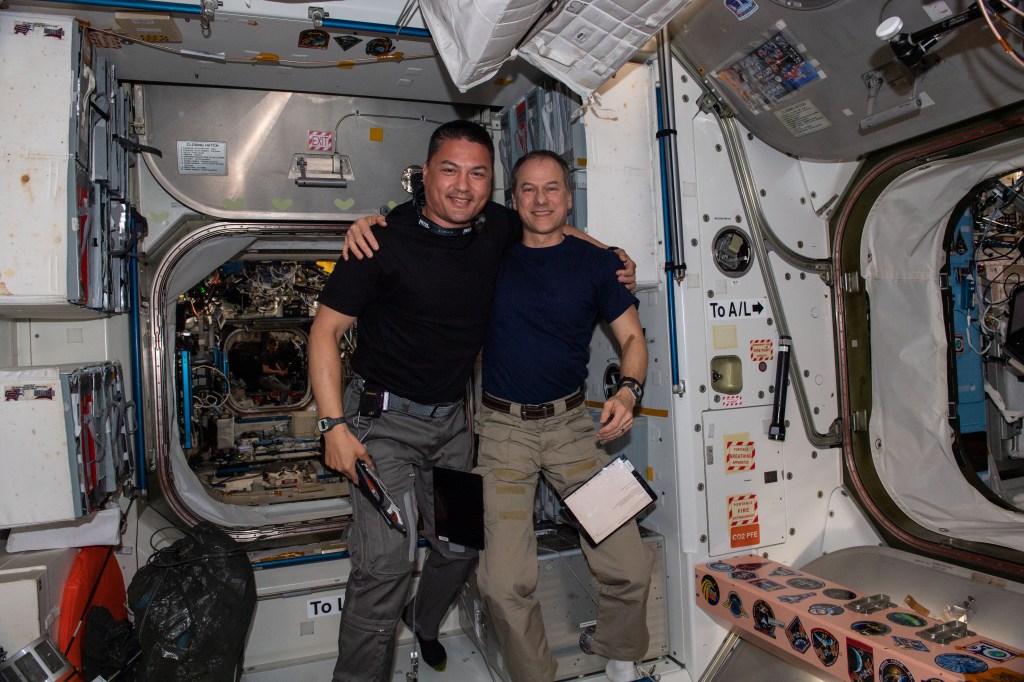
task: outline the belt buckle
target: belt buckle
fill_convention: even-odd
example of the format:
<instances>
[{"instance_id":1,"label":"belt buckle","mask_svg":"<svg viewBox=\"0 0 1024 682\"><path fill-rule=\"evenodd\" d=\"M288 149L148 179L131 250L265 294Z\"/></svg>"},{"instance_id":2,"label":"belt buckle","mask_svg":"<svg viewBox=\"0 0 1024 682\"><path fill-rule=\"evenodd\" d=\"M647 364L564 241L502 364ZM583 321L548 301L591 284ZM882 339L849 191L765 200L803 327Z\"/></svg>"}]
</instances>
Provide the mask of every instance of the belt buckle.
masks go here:
<instances>
[{"instance_id":1,"label":"belt buckle","mask_svg":"<svg viewBox=\"0 0 1024 682\"><path fill-rule=\"evenodd\" d=\"M555 408L553 404L548 403L538 404L529 405L525 404L520 406L519 415L522 420L535 420L549 418L555 415Z\"/></svg>"}]
</instances>

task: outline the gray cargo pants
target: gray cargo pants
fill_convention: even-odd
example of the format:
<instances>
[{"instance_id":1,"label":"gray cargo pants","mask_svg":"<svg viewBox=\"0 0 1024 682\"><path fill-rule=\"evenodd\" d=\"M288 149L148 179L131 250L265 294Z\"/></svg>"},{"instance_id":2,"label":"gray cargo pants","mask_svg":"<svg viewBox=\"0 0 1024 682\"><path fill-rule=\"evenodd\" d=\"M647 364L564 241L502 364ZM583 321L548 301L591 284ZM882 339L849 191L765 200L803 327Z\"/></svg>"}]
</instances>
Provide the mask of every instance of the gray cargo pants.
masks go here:
<instances>
[{"instance_id":1,"label":"gray cargo pants","mask_svg":"<svg viewBox=\"0 0 1024 682\"><path fill-rule=\"evenodd\" d=\"M408 536L388 527L378 511L360 491L352 489L353 522L348 539L352 565L339 630L339 654L332 678L334 682L384 682L392 678L396 626L408 598L417 546L417 519L423 517L423 533L429 547L414 601L405 609L405 618L423 638L436 639L440 624L475 563L477 552L435 539L432 472L434 465L468 471L472 465L472 439L464 406L445 416L425 417L391 409L378 418L357 417L361 382L351 382L345 390L345 418L350 428L367 447L381 479L401 508Z\"/></svg>"}]
</instances>

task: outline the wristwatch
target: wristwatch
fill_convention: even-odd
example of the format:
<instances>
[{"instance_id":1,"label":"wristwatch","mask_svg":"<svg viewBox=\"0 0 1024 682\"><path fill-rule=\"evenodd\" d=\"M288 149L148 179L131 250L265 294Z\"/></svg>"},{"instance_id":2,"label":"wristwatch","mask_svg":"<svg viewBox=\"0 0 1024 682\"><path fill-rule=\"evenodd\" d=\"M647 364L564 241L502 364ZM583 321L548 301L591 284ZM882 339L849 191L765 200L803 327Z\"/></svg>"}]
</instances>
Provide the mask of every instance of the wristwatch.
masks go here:
<instances>
[{"instance_id":1,"label":"wristwatch","mask_svg":"<svg viewBox=\"0 0 1024 682\"><path fill-rule=\"evenodd\" d=\"M618 386L619 389L626 388L634 397L636 404L641 404L644 394L644 386L642 382L634 377L624 376L620 380Z\"/></svg>"},{"instance_id":2,"label":"wristwatch","mask_svg":"<svg viewBox=\"0 0 1024 682\"><path fill-rule=\"evenodd\" d=\"M321 418L316 423L318 432L322 434L326 433L339 424L344 423L344 418Z\"/></svg>"}]
</instances>

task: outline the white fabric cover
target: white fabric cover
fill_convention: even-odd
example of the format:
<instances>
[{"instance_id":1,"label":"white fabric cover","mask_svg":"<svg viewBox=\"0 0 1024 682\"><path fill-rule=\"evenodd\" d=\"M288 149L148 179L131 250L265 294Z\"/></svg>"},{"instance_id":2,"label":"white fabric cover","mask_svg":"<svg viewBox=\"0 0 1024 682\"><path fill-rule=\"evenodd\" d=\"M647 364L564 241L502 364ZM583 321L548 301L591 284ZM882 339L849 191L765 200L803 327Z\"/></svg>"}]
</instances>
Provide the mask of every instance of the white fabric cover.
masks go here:
<instances>
[{"instance_id":1,"label":"white fabric cover","mask_svg":"<svg viewBox=\"0 0 1024 682\"><path fill-rule=\"evenodd\" d=\"M869 427L873 459L883 484L897 505L915 522L936 533L972 541L990 543L1024 551L1024 515L992 505L968 483L958 469L952 450L952 432L947 420L947 384L946 335L938 273L946 258L943 248L944 232L955 204L980 181L1024 166L1024 142L1017 141L960 158L938 162L909 171L886 188L868 215L861 246L861 267L870 299L870 331L873 403Z\"/></svg>"},{"instance_id":2,"label":"white fabric cover","mask_svg":"<svg viewBox=\"0 0 1024 682\"><path fill-rule=\"evenodd\" d=\"M455 85L463 92L495 75L503 62L517 54L544 72L561 81L585 98L615 74L688 0L567 0L550 16L542 18L540 28L533 27L551 2L534 0L420 0L420 7L426 24ZM526 43L516 49L531 30L535 31Z\"/></svg>"},{"instance_id":3,"label":"white fabric cover","mask_svg":"<svg viewBox=\"0 0 1024 682\"><path fill-rule=\"evenodd\" d=\"M546 21L543 27L518 49L518 54L528 62L564 83L585 99L615 74L617 70L651 39L688 0L568 0L554 17Z\"/></svg>"},{"instance_id":4,"label":"white fabric cover","mask_svg":"<svg viewBox=\"0 0 1024 682\"><path fill-rule=\"evenodd\" d=\"M511 58L513 50L550 2L545 0L420 0L420 7L425 23L454 83L462 92L491 78L505 61Z\"/></svg>"}]
</instances>

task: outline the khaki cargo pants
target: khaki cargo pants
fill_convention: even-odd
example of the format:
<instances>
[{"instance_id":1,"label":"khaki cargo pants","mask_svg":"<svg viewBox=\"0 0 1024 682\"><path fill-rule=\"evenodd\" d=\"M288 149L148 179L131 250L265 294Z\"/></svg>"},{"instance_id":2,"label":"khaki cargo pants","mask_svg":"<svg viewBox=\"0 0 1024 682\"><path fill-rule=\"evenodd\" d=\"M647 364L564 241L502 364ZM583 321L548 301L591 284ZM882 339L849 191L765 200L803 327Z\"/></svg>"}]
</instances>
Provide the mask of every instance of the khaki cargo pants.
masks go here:
<instances>
[{"instance_id":1,"label":"khaki cargo pants","mask_svg":"<svg viewBox=\"0 0 1024 682\"><path fill-rule=\"evenodd\" d=\"M533 518L535 490L540 472L561 498L569 494L611 459L597 444L594 422L584 405L549 418L529 421L484 407L479 419L480 444L476 472L483 476L485 516L485 551L481 553L477 583L489 613L513 682L551 682L558 667L546 640L540 606L534 594L537 585L538 567ZM597 626L592 648L595 654L622 660L639 660L647 652L649 641L646 619L646 604L650 583L651 559L635 522L629 522L595 547L581 537L582 550L599 585Z\"/></svg>"}]
</instances>

